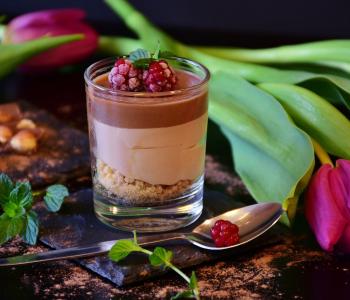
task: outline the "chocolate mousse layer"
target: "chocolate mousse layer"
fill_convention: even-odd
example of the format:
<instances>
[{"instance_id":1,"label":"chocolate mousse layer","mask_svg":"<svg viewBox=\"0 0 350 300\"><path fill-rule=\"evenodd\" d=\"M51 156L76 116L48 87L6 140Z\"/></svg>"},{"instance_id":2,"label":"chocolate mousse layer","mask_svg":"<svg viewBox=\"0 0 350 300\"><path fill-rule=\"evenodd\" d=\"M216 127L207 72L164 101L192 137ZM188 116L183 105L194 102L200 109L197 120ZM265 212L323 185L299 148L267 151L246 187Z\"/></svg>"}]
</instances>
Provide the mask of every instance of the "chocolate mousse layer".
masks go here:
<instances>
[{"instance_id":1,"label":"chocolate mousse layer","mask_svg":"<svg viewBox=\"0 0 350 300\"><path fill-rule=\"evenodd\" d=\"M175 91L159 93L156 97L153 93L133 93L109 90L108 73L97 76L93 82L102 89L98 89L91 87L87 87L88 103L88 109L92 117L98 121L108 125L123 128L157 128L174 126L186 123L196 119L206 113L208 108L207 93L207 89L204 85L199 93L197 88L191 91L191 87L198 85L201 81L200 78L186 71L176 71L178 82Z\"/></svg>"}]
</instances>

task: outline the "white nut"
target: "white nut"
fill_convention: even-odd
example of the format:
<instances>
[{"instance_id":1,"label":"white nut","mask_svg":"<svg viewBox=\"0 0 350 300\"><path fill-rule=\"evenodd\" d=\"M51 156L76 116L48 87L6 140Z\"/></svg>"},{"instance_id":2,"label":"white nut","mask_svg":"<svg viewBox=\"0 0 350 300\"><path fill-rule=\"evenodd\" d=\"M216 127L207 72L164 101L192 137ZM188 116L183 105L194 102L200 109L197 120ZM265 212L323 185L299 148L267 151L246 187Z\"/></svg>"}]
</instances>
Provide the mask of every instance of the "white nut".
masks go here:
<instances>
[{"instance_id":1,"label":"white nut","mask_svg":"<svg viewBox=\"0 0 350 300\"><path fill-rule=\"evenodd\" d=\"M11 148L19 152L29 152L35 150L37 147L37 140L35 136L31 131L27 130L21 130L14 136L12 138L10 142Z\"/></svg>"},{"instance_id":2,"label":"white nut","mask_svg":"<svg viewBox=\"0 0 350 300\"><path fill-rule=\"evenodd\" d=\"M34 129L36 128L36 124L30 119L25 119L27 118L23 119L17 123L16 128L19 129Z\"/></svg>"},{"instance_id":3,"label":"white nut","mask_svg":"<svg viewBox=\"0 0 350 300\"><path fill-rule=\"evenodd\" d=\"M0 143L3 144L7 143L13 135L12 131L9 127L2 125L0 125Z\"/></svg>"}]
</instances>

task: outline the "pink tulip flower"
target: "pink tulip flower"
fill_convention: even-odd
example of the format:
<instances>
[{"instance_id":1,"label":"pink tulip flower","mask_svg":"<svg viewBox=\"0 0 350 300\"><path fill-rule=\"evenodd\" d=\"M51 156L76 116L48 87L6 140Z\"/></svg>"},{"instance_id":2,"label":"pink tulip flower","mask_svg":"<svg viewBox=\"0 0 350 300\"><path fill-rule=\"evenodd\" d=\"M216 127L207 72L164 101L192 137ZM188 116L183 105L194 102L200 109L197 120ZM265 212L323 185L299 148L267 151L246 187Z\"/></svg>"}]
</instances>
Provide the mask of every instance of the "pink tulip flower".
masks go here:
<instances>
[{"instance_id":1,"label":"pink tulip flower","mask_svg":"<svg viewBox=\"0 0 350 300\"><path fill-rule=\"evenodd\" d=\"M56 36L79 33L84 34L84 39L63 45L36 56L29 60L24 66L30 69L48 69L74 63L87 57L95 51L98 41L98 36L94 29L84 22L85 12L79 9L58 9L54 10L49 10L41 11L25 14L15 18L8 24L5 35L5 43L19 43L30 40L36 39L43 36Z\"/></svg>"},{"instance_id":2,"label":"pink tulip flower","mask_svg":"<svg viewBox=\"0 0 350 300\"><path fill-rule=\"evenodd\" d=\"M350 253L350 161L342 159L336 161L336 168L329 163L323 164L313 177L310 183L306 196L306 205L305 209L306 217L321 247L327 251L332 251L336 248L344 252Z\"/></svg>"}]
</instances>

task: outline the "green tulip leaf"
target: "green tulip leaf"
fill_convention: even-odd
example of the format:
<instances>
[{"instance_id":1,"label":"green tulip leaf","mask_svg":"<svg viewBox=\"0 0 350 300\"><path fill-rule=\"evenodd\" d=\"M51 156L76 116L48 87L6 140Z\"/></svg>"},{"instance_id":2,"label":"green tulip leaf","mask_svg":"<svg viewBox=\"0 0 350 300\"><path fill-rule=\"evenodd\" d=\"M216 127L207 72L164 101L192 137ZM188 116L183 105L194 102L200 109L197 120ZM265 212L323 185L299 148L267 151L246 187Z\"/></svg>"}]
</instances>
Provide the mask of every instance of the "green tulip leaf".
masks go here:
<instances>
[{"instance_id":1,"label":"green tulip leaf","mask_svg":"<svg viewBox=\"0 0 350 300\"><path fill-rule=\"evenodd\" d=\"M303 62L350 62L350 40L327 40L325 41L321 41L292 45L281 46L272 48L260 49L230 48L208 47L196 47L204 52L227 59L257 63L280 63Z\"/></svg>"},{"instance_id":2,"label":"green tulip leaf","mask_svg":"<svg viewBox=\"0 0 350 300\"><path fill-rule=\"evenodd\" d=\"M328 152L339 157L350 159L350 121L338 110L324 99L316 94L304 88L292 85L282 84L265 83L258 86L272 95L279 101L297 125L306 132L313 138Z\"/></svg>"},{"instance_id":3,"label":"green tulip leaf","mask_svg":"<svg viewBox=\"0 0 350 300\"><path fill-rule=\"evenodd\" d=\"M287 199L294 198L298 183L307 173L313 165L314 159L312 143L307 135L293 124L281 105L270 95L238 77L220 72L213 76L210 86L210 95L209 115L220 127L232 146L235 168L252 195L258 201L278 201L285 204L285 208L289 210ZM297 209L296 204L291 202L293 210ZM296 211L289 211L288 215L293 216Z\"/></svg>"},{"instance_id":4,"label":"green tulip leaf","mask_svg":"<svg viewBox=\"0 0 350 300\"><path fill-rule=\"evenodd\" d=\"M30 58L40 53L45 51L73 41L79 40L83 38L84 36L80 34L72 34L74 35L69 35L53 37L44 37L18 44L0 44L0 79L12 71L21 64Z\"/></svg>"}]
</instances>

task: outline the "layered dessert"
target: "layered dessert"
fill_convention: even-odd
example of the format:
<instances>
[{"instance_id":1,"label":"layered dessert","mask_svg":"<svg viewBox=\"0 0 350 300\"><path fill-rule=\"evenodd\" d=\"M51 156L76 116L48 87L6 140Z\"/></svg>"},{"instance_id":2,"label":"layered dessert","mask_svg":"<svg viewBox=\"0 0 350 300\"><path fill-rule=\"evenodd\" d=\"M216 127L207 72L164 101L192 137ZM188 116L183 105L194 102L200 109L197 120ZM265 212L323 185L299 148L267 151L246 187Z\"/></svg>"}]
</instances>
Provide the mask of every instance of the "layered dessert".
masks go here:
<instances>
[{"instance_id":1,"label":"layered dessert","mask_svg":"<svg viewBox=\"0 0 350 300\"><path fill-rule=\"evenodd\" d=\"M87 101L94 182L95 188L106 197L114 199L118 205L129 206L161 206L177 200L191 191L197 182L202 180L204 169L206 132L208 115L207 90L206 86L201 87L202 78L190 71L177 69L165 60L154 60L145 68L137 68L125 58L117 60L112 70L96 75L93 81L94 87L87 87Z\"/></svg>"}]
</instances>

